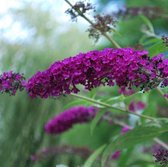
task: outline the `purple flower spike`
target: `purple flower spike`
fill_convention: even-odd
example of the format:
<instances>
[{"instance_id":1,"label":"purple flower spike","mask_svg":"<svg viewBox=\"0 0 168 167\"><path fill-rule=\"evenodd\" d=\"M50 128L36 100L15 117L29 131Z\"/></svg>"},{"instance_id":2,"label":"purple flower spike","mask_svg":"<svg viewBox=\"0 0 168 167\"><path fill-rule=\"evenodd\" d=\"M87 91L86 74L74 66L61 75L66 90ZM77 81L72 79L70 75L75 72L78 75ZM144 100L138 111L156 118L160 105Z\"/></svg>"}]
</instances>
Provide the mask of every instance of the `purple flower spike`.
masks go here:
<instances>
[{"instance_id":1,"label":"purple flower spike","mask_svg":"<svg viewBox=\"0 0 168 167\"><path fill-rule=\"evenodd\" d=\"M11 95L15 95L17 90L23 91L22 90L24 89L24 85L25 79L22 74L16 73L14 73L11 71L7 72L4 72L0 77L0 92L2 93L6 92L4 93L9 93Z\"/></svg>"},{"instance_id":2,"label":"purple flower spike","mask_svg":"<svg viewBox=\"0 0 168 167\"><path fill-rule=\"evenodd\" d=\"M73 127L73 125L80 123L86 123L93 119L96 114L96 108L94 107L77 106L72 108L71 108L57 115L46 123L45 125L45 129L46 133L53 134L59 134L64 132Z\"/></svg>"},{"instance_id":3,"label":"purple flower spike","mask_svg":"<svg viewBox=\"0 0 168 167\"><path fill-rule=\"evenodd\" d=\"M33 77L29 79L27 83L26 88L30 96L35 98L36 97L46 98L50 96L58 96L63 94L78 93L79 91L76 85L84 85L85 89L90 90L101 85L105 85L112 86L117 85L120 87L130 89L137 87L145 91L157 87L161 82L163 86L167 86L166 78L168 77L168 59L164 59L163 56L159 55L151 59L148 55L148 52L144 50L142 51L135 50L131 48L114 49L110 48L106 48L105 50L99 51L96 50L85 53L81 53L76 56L67 58L61 61L58 61L53 64L46 70L41 72L37 72Z\"/></svg>"}]
</instances>

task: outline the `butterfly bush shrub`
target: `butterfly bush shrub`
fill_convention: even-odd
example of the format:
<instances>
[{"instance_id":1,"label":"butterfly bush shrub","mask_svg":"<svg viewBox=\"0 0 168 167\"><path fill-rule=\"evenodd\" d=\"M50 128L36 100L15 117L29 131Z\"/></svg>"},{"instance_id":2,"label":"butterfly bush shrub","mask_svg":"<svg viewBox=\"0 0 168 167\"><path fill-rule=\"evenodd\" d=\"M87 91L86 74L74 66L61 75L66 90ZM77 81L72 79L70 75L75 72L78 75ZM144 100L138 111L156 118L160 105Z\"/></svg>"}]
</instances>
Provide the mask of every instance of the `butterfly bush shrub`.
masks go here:
<instances>
[{"instance_id":1,"label":"butterfly bush shrub","mask_svg":"<svg viewBox=\"0 0 168 167\"><path fill-rule=\"evenodd\" d=\"M117 13L123 16L127 15L136 17L140 13L144 13L145 20L150 29L151 33L147 30L145 31L147 39L152 32L152 38L156 38L160 42L162 49L159 54L151 54L151 48L146 47L142 50L131 47L123 47L108 33L116 31L115 26L117 20L110 15L102 15L98 14L93 16L91 21L86 15L89 10L95 9L91 4L80 1L73 5L70 1L65 0L71 7L65 12L71 15L72 20L76 20L80 16L90 23L88 30L90 37L94 37L96 42L102 35L110 42L112 46L101 50L93 50L85 53L81 53L65 59L57 61L52 64L45 70L36 72L32 77L25 79L23 74L14 73L13 71L5 72L0 76L0 92L15 95L17 90L24 90L32 99L37 98L41 98L44 100L48 98L67 96L72 96L84 101L80 105L74 106L60 113L46 122L44 126L44 132L57 136L75 127L76 124L91 124L91 132L100 124L106 120L112 128L117 125L122 130L110 138L105 147L100 147L89 159L84 165L84 167L90 167L94 161L98 162L101 161L101 167L113 165L114 162L119 164L124 155L127 166L132 166L127 155L132 156L137 151L136 146L141 144L140 148L144 148L144 143L150 144L154 142L160 145L163 149L154 154L155 161L150 152L150 160L158 162L163 166L168 165L168 144L164 137L158 138L168 132L168 118L157 118L157 114L153 114L155 111L148 111L151 104L149 100L152 92L157 92L164 104L168 107L168 58L164 55L167 55L167 41L168 37L164 36L159 38L151 29L151 24L147 17L151 18L158 17L157 11L163 11L159 8L152 7L134 8L129 8L124 12ZM71 152L82 155L82 149L74 148L68 146L52 149L48 149L36 156L31 156L32 160L35 160L51 153L58 154L58 152ZM96 92L93 97L89 95L95 90L107 88L111 90L117 87L120 89L117 97L109 93L107 97L98 97ZM89 102L90 105L85 106L85 101ZM123 116L116 112L123 111ZM118 118L118 116L124 117L124 119ZM86 158L91 154L90 150ZM132 116L138 117L138 119L133 118ZM146 9L151 9L147 13ZM155 106L151 109L156 110ZM113 115L108 113L114 113Z\"/></svg>"}]
</instances>

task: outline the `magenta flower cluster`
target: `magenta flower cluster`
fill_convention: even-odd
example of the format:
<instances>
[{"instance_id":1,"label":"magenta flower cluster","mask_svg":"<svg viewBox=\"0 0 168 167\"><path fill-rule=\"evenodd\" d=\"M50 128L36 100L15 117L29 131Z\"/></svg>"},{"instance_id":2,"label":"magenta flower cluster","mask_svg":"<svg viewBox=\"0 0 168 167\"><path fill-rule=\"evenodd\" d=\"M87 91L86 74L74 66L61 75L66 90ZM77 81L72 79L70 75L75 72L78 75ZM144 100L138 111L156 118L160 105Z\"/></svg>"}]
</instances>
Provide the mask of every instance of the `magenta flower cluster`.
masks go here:
<instances>
[{"instance_id":1,"label":"magenta flower cluster","mask_svg":"<svg viewBox=\"0 0 168 167\"><path fill-rule=\"evenodd\" d=\"M6 92L4 93L9 93L11 95L15 95L16 91L19 90L20 90L20 91L24 89L24 82L25 78L21 74L12 72L13 71L8 71L10 72L4 72L0 77L0 92L2 93Z\"/></svg>"},{"instance_id":2,"label":"magenta flower cluster","mask_svg":"<svg viewBox=\"0 0 168 167\"><path fill-rule=\"evenodd\" d=\"M96 110L98 110L94 107L76 106L77 107L73 107L57 115L46 123L45 126L45 132L51 134L59 134L64 132L68 130L74 126L75 124L82 123L86 123L92 120L96 114Z\"/></svg>"},{"instance_id":3,"label":"magenta flower cluster","mask_svg":"<svg viewBox=\"0 0 168 167\"><path fill-rule=\"evenodd\" d=\"M105 85L112 86L116 84L120 87L130 89L134 87L140 87L141 90L147 90L155 87L162 83L162 86L168 86L168 79L166 79L168 76L168 59L164 59L161 55L155 56L154 58L150 58L147 51L144 50L142 51L135 50L131 48L125 48L119 49L107 48L101 51L91 51L87 53L81 53L76 56L67 58L61 61L57 61L44 71L38 72L33 76L29 79L26 85L26 89L31 97L37 97L46 98L50 96L58 96L63 94L78 93L79 91L76 85L84 85L85 89L90 90L101 85Z\"/></svg>"}]
</instances>

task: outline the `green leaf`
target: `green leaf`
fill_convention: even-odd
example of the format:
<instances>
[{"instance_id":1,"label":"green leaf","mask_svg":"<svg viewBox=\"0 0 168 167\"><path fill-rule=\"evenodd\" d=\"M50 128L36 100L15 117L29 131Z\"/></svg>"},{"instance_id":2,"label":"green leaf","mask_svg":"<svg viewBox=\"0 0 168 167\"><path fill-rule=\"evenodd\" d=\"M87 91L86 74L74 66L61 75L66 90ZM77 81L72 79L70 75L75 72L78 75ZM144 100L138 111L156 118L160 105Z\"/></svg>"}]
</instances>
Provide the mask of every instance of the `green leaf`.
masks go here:
<instances>
[{"instance_id":1,"label":"green leaf","mask_svg":"<svg viewBox=\"0 0 168 167\"><path fill-rule=\"evenodd\" d=\"M140 17L148 27L150 31L150 32L154 34L154 29L152 24L149 19L145 16L144 15L140 15Z\"/></svg>"},{"instance_id":2,"label":"green leaf","mask_svg":"<svg viewBox=\"0 0 168 167\"><path fill-rule=\"evenodd\" d=\"M129 166L136 166L137 164L144 167L149 167L153 167L154 163L155 162L144 160L139 159L141 160L137 160L129 164ZM155 167L157 167L156 165ZM151 165L152 166L150 166L150 165ZM160 166L160 165L159 164L159 166Z\"/></svg>"},{"instance_id":3,"label":"green leaf","mask_svg":"<svg viewBox=\"0 0 168 167\"><path fill-rule=\"evenodd\" d=\"M143 46L150 45L154 44L160 41L162 39L153 37L152 38L145 35L146 36L144 36L139 40L140 44L145 45Z\"/></svg>"},{"instance_id":4,"label":"green leaf","mask_svg":"<svg viewBox=\"0 0 168 167\"><path fill-rule=\"evenodd\" d=\"M105 144L100 147L92 154L91 155L86 161L84 165L82 166L85 167L91 167L94 162L98 156L102 153L106 145Z\"/></svg>"},{"instance_id":5,"label":"green leaf","mask_svg":"<svg viewBox=\"0 0 168 167\"><path fill-rule=\"evenodd\" d=\"M162 40L160 39L159 41L150 47L148 48L149 54L149 56L154 56L160 53L162 53L168 51L168 48L164 45Z\"/></svg>"},{"instance_id":6,"label":"green leaf","mask_svg":"<svg viewBox=\"0 0 168 167\"><path fill-rule=\"evenodd\" d=\"M90 129L91 131L91 135L93 135L93 132L97 124L106 111L107 110L99 110L101 111L97 111L99 112L97 113L95 118L92 120Z\"/></svg>"},{"instance_id":7,"label":"green leaf","mask_svg":"<svg viewBox=\"0 0 168 167\"><path fill-rule=\"evenodd\" d=\"M161 118L156 120L158 120L158 123L149 122L145 124L139 126L130 131L123 135L121 135L117 138L113 140L105 150L103 154L102 161L102 165L103 167L109 155L111 155L112 152L116 150L121 150L125 148L130 148L136 145L137 144L153 139L153 138L158 136L166 132L168 132L168 119L165 119Z\"/></svg>"},{"instance_id":8,"label":"green leaf","mask_svg":"<svg viewBox=\"0 0 168 167\"><path fill-rule=\"evenodd\" d=\"M146 98L145 103L148 104L145 109L144 108L143 114L146 115L150 116L155 117L157 116L157 112L156 107L157 109L157 103L154 103L154 102L156 99L156 92L154 91L149 92L148 94L144 94L143 98L145 95ZM145 122L145 119L143 119L143 122Z\"/></svg>"},{"instance_id":9,"label":"green leaf","mask_svg":"<svg viewBox=\"0 0 168 167\"><path fill-rule=\"evenodd\" d=\"M131 155L133 151L133 148L130 148L121 152L123 153L121 154L119 159L118 162L118 166L127 167L128 166L127 162L128 164L129 158Z\"/></svg>"},{"instance_id":10,"label":"green leaf","mask_svg":"<svg viewBox=\"0 0 168 167\"><path fill-rule=\"evenodd\" d=\"M95 98L96 95L98 90L95 88L90 91L89 92L89 97L91 98Z\"/></svg>"}]
</instances>

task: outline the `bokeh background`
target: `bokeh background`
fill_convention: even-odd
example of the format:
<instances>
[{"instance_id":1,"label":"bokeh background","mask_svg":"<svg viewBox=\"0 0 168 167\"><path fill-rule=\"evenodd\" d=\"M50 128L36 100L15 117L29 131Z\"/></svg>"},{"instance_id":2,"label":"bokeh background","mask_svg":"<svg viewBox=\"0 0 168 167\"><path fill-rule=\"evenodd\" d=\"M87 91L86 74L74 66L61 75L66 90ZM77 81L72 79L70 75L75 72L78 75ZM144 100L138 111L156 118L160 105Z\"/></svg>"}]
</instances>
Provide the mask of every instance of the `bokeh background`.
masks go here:
<instances>
[{"instance_id":1,"label":"bokeh background","mask_svg":"<svg viewBox=\"0 0 168 167\"><path fill-rule=\"evenodd\" d=\"M69 15L64 12L70 7L62 0L5 0L7 1L0 0L0 71L2 72L11 70L25 74L26 78L30 77L37 71L46 69L49 65L55 61L63 59L67 57L75 55L80 52L84 52L95 49L101 49L107 47L112 47L109 42L102 38L96 43L91 39L89 39L87 29L89 24L79 18L77 22L72 22ZM66 154L62 151L42 158L42 159L35 161L31 159L33 155L46 148L51 148L63 145L68 145L74 147L85 147L94 150L104 143L108 142L109 138L120 131L120 127L112 126L106 122L100 124L92 136L90 133L90 124L77 125L69 131L61 135L53 136L45 134L44 129L44 124L52 117L58 113L64 111L68 103L74 100L68 97L64 97L53 99L32 99L24 92L19 92L14 97L4 94L0 96L0 167L54 167L58 164L65 164L69 167L76 167L81 165L85 160L85 158L81 158L77 155L73 154ZM143 35L142 29L143 23L142 19L137 16L119 20L116 27L119 33L114 33L115 39L123 46L136 46ZM111 13L126 6L130 7L135 6L141 7L148 6L153 6L162 8L168 14L168 0L135 0L90 0L96 7L98 13ZM168 18L159 16L150 19L155 28L155 32L160 36L168 34ZM151 99L159 99L158 95L153 92ZM156 103L151 106L155 109ZM153 161L151 155L149 160ZM113 91L117 93L117 89ZM99 167L99 164L94 165ZM77 2L73 0L72 3Z\"/></svg>"}]
</instances>

